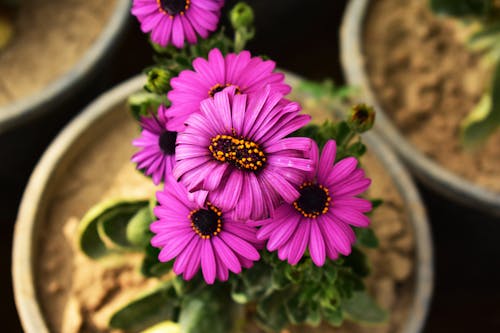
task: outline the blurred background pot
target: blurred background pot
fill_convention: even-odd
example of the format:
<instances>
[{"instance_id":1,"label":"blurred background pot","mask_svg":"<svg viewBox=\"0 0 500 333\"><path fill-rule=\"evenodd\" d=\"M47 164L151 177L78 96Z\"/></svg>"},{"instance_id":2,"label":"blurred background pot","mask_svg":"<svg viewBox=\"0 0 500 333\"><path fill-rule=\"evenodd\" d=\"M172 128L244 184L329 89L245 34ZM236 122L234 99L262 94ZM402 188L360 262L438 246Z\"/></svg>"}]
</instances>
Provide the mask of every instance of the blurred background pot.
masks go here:
<instances>
[{"instance_id":1,"label":"blurred background pot","mask_svg":"<svg viewBox=\"0 0 500 333\"><path fill-rule=\"evenodd\" d=\"M99 98L66 127L52 143L33 172L23 198L16 224L13 253L13 275L16 303L24 329L29 333L49 332L49 321L60 320L62 311L69 311L64 303L68 301L68 289L74 288L76 276L82 274L72 270L74 266L80 267L93 277L100 276L102 269L75 250L71 240L79 218L92 205L109 195L133 195L144 190L145 178L134 170L129 158L134 149L129 144L134 135L138 135L137 126L126 112L126 100L129 95L140 90L144 83L144 77L138 76L118 86ZM407 269L392 261L392 267L383 267L383 269L403 274L403 281L392 289L394 305L404 304L403 318L396 319L401 322L397 332L416 333L422 330L430 303L433 281L433 256L430 232L425 210L414 185L404 168L395 156L375 134L369 134L364 137L371 153L372 162L380 165L379 170L392 186L392 193L373 193L386 198L397 197L400 203L399 209L403 218L396 222L400 228L395 234L379 235L382 250L386 244L393 246L397 240L405 242L411 259L399 258L411 266ZM59 298L63 305L58 312L46 310L49 297ZM295 87L300 80L292 75L288 75L289 82ZM118 277L111 284L120 291L119 287L123 280ZM51 281L51 276L66 276L66 281ZM385 248L379 257L388 257L394 254ZM72 324L79 325L82 319L77 316ZM146 180L149 195L154 189ZM388 294L385 290L374 290L379 294ZM71 208L71 202L78 202L78 207ZM390 222L381 220L380 225L386 226ZM407 234L406 238L398 238L400 233ZM78 177L83 177L84 181L78 183ZM401 296L401 289L409 290ZM326 118L324 113L315 118ZM59 322L56 326L63 327L64 323ZM130 273L120 272L121 277ZM383 187L378 191L382 192L387 189ZM93 284L88 279L85 284ZM82 294L88 295L83 288ZM99 307L107 306L100 303ZM106 148L106 154L101 153Z\"/></svg>"},{"instance_id":2,"label":"blurred background pot","mask_svg":"<svg viewBox=\"0 0 500 333\"><path fill-rule=\"evenodd\" d=\"M403 160L417 177L430 188L455 201L486 212L490 214L500 215L500 192L484 187L449 170L425 154L407 139L403 132L396 124L393 118L381 106L381 97L374 88L373 83L367 70L367 63L365 38L367 33L366 22L371 7L382 3L366 0L350 0L346 9L341 30L341 58L345 76L348 84L361 88L360 94L364 101L374 105L378 111L375 130ZM450 150L450 146L443 139L442 151ZM408 46L403 36L400 45L402 49ZM427 38L431 38L436 31L427 31ZM425 6L426 1L421 1L420 6ZM434 61L423 57L422 61ZM401 3L401 7L410 5ZM391 70L400 70L395 66ZM399 18L404 21L404 16ZM414 1L413 5L419 1ZM389 49L385 54L389 54ZM385 82L380 82L381 86Z\"/></svg>"},{"instance_id":3,"label":"blurred background pot","mask_svg":"<svg viewBox=\"0 0 500 333\"><path fill-rule=\"evenodd\" d=\"M12 81L11 87L3 83L0 103L0 134L11 128L14 128L36 117L53 110L83 89L91 84L90 82L101 68L125 27L129 16L130 0L115 0L105 4L99 1L90 3L79 0L64 1L60 3L39 0L33 1L20 1L20 5L13 20L14 32L12 39L0 53L0 64L10 73L1 73ZM32 83L34 71L44 67L44 74L37 74L37 78L47 83ZM34 85L24 92L22 82ZM85 50L80 49L87 41L90 46ZM105 5L107 11L95 12ZM69 68L60 74L56 73L61 68ZM79 34L84 34L89 37L84 41ZM24 62L19 65L11 66L15 61ZM25 30L29 30L29 36L24 39ZM51 27L45 31L43 22ZM100 29L90 33L85 30ZM16 73L18 66L23 72ZM21 75L24 81L17 81ZM47 41L43 45L40 40ZM58 56L57 50L63 55ZM30 60L26 65L24 61Z\"/></svg>"}]
</instances>

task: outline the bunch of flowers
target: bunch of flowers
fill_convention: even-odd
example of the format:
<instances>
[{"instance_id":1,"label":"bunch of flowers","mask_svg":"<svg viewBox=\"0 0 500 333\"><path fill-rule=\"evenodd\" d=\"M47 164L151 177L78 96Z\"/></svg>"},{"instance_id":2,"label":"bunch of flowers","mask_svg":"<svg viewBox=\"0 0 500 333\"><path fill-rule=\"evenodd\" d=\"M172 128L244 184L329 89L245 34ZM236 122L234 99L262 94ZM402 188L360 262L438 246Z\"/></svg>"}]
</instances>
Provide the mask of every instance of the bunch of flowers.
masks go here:
<instances>
[{"instance_id":1,"label":"bunch of flowers","mask_svg":"<svg viewBox=\"0 0 500 333\"><path fill-rule=\"evenodd\" d=\"M368 215L377 204L361 196L371 185L357 159L366 151L357 134L369 129L373 123L374 111L364 104L352 108L348 121L310 125L311 117L301 113L301 105L287 98L292 89L285 81L285 75L276 71L274 62L251 54L242 48L253 35L253 11L241 2L229 13L236 37L230 41L221 31L208 38L208 33L216 30L223 0L135 0L131 11L140 21L142 30L150 33L157 54L156 65L146 70L147 80L145 91L130 98L131 107L142 128L141 136L132 142L139 149L131 159L145 175L162 188L151 201L115 201L102 204L88 213L81 223L80 246L87 255L95 259L125 249L136 249L145 253L141 271L148 277L160 277L158 288L127 305L111 317L110 327L137 330L165 321L178 322L181 332L232 332L243 319L253 318L268 330L280 330L288 325L306 323L317 326L322 320L338 327L347 316L354 320L379 321L386 317L364 291L362 279L368 274L367 260L358 245L377 246ZM332 92L320 85L308 84L317 92L332 97Z\"/></svg>"}]
</instances>

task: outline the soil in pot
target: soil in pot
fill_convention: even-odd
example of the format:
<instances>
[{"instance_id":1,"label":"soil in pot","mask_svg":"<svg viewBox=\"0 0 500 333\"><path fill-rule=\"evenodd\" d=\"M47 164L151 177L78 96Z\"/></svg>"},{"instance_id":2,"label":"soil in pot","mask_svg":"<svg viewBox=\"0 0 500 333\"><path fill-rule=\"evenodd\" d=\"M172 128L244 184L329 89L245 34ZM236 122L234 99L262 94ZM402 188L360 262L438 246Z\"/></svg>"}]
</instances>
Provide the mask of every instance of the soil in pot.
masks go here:
<instances>
[{"instance_id":1,"label":"soil in pot","mask_svg":"<svg viewBox=\"0 0 500 333\"><path fill-rule=\"evenodd\" d=\"M100 34L108 22L116 5L116 0L103 1L99 0L30 0L23 1L16 15L14 24L15 34L13 39L0 53L0 108L22 98L38 92L68 71L77 63Z\"/></svg>"},{"instance_id":2,"label":"soil in pot","mask_svg":"<svg viewBox=\"0 0 500 333\"><path fill-rule=\"evenodd\" d=\"M491 69L485 66L479 55L470 51L465 45L467 34L466 28L457 21L435 16L427 7L428 1L416 0L379 0L370 2L365 23L363 46L366 65L371 84L382 107L389 115L403 134L421 151L451 171L493 191L500 192L500 130L493 135L479 149L471 151L464 149L460 142L459 133L460 123L479 101L491 77Z\"/></svg>"},{"instance_id":3,"label":"soil in pot","mask_svg":"<svg viewBox=\"0 0 500 333\"><path fill-rule=\"evenodd\" d=\"M64 164L64 176L57 179L57 183L51 185L56 189L47 198L47 213L41 225L35 261L35 274L37 294L45 318L52 332L104 332L109 316L129 299L152 287L155 281L147 281L139 274L137 266L140 258L131 255L123 262L95 262L84 256L76 247L76 230L79 220L91 206L106 198L117 197L148 197L154 190L151 181L137 172L129 161L134 149L129 143L138 135L137 124L130 118L124 106L107 115L92 127L92 144L82 144L71 153L74 157ZM412 230L407 220L402 199L384 169L373 156L368 155L364 161L370 177L374 180L370 193L371 197L384 198L385 204L377 210L373 218L373 225L381 243L380 250L368 250L374 272L368 282L368 287L379 303L391 313L390 321L382 326L365 328L350 323L335 332L378 332L399 332L405 323L413 296L414 242ZM327 332L331 330L323 327L313 330L306 328L296 328L293 332ZM249 328L247 332L259 332L254 328Z\"/></svg>"}]
</instances>

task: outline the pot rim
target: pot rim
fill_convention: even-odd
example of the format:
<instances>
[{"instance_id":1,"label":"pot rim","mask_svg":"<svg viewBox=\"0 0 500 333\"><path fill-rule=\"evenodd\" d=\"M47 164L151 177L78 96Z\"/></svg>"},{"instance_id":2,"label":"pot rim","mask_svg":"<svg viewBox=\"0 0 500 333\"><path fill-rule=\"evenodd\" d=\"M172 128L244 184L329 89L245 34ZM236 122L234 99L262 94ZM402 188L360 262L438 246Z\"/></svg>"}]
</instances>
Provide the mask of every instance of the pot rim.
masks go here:
<instances>
[{"instance_id":1,"label":"pot rim","mask_svg":"<svg viewBox=\"0 0 500 333\"><path fill-rule=\"evenodd\" d=\"M104 94L87 107L77 118L68 124L50 145L35 168L24 193L15 227L12 260L13 265L12 272L16 305L25 331L29 333L49 333L38 302L34 278L34 256L37 239L35 234L36 224L40 223L40 209L44 195L50 182L54 176L54 172L58 164L65 160L67 152L71 147L84 133L88 128L96 124L101 117L105 116L108 112L121 103L131 94L141 89L145 80L144 75L138 75L117 86ZM406 170L386 145L380 140L376 134L372 133L364 136L366 142L382 164L388 171L404 201L408 216L408 220L414 230L415 239L414 295L405 327L402 333L416 333L421 331L430 305L433 285L433 252L430 229L425 210L416 188ZM291 81L296 81L300 79L292 74L287 74L287 78Z\"/></svg>"},{"instance_id":2,"label":"pot rim","mask_svg":"<svg viewBox=\"0 0 500 333\"><path fill-rule=\"evenodd\" d=\"M380 105L376 98L369 82L365 67L362 39L363 33L363 23L370 0L350 0L345 11L340 33L341 47L341 59L344 75L348 83L361 89L362 96L377 109L377 120L374 125L375 130L401 158L418 179L434 190L455 201L473 208L478 208L491 214L500 216L500 192L495 192L472 182L446 169L430 158L426 156L405 138Z\"/></svg>"},{"instance_id":3,"label":"pot rim","mask_svg":"<svg viewBox=\"0 0 500 333\"><path fill-rule=\"evenodd\" d=\"M119 36L126 24L129 16L130 0L117 0L112 14L104 28L97 38L85 52L83 56L67 71L53 80L45 87L32 94L8 104L0 108L0 133L1 133L49 110L49 106L59 99L64 97L70 91L84 83L84 79L90 75L96 68L100 59L105 57L106 51L117 42Z\"/></svg>"}]
</instances>

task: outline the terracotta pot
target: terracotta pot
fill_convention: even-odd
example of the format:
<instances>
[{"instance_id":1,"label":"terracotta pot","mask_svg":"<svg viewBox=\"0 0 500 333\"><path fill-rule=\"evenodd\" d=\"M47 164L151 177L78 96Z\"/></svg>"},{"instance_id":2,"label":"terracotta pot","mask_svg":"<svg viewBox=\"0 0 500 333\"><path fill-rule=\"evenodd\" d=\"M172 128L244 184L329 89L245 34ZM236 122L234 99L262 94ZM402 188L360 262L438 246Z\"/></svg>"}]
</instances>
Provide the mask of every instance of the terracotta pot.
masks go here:
<instances>
[{"instance_id":1,"label":"terracotta pot","mask_svg":"<svg viewBox=\"0 0 500 333\"><path fill-rule=\"evenodd\" d=\"M83 88L90 78L97 73L102 64L115 45L121 33L125 27L129 16L130 0L117 0L114 11L99 36L74 66L47 86L33 94L20 99L0 108L0 133L54 109L60 102L74 95Z\"/></svg>"},{"instance_id":2,"label":"terracotta pot","mask_svg":"<svg viewBox=\"0 0 500 333\"><path fill-rule=\"evenodd\" d=\"M115 119L124 117L117 107L123 104L129 95L141 89L144 83L144 77L138 76L118 86L102 96L93 103L63 130L50 146L32 174L21 204L15 230L13 254L13 277L16 303L24 329L29 333L38 333L49 332L47 322L43 315L39 301L40 293L37 289L35 264L40 242L39 234L45 227L50 197L55 193L59 180L63 177L72 161L90 145L94 144L98 134L109 129L109 124L113 124ZM416 333L422 330L431 299L433 280L433 261L432 246L429 226L423 205L414 184L406 171L397 158L375 134L369 134L364 138L372 153L395 185L397 196L402 198L403 209L406 213L408 222L405 226L413 236L414 244L411 251L414 263L413 270L408 280L411 285L411 294L407 319L401 332L408 333ZM288 74L290 84L298 82L298 78Z\"/></svg>"},{"instance_id":3,"label":"terracotta pot","mask_svg":"<svg viewBox=\"0 0 500 333\"><path fill-rule=\"evenodd\" d=\"M375 106L378 113L375 130L401 158L407 165L412 173L428 186L452 200L484 211L488 213L500 216L500 194L475 184L446 169L430 158L426 156L405 138L380 105L378 98L370 83L366 69L363 48L363 27L370 0L350 0L346 9L341 30L341 59L345 76L349 85L360 87L363 100Z\"/></svg>"}]
</instances>

